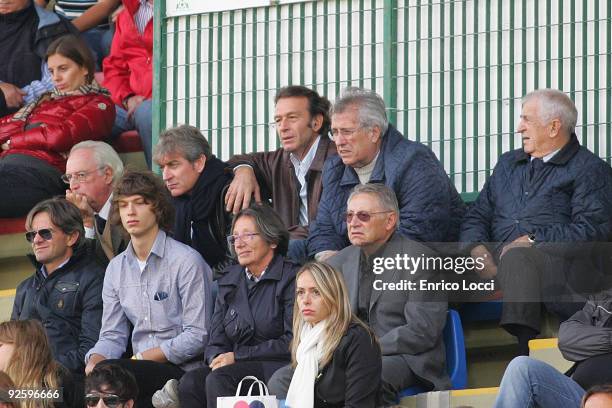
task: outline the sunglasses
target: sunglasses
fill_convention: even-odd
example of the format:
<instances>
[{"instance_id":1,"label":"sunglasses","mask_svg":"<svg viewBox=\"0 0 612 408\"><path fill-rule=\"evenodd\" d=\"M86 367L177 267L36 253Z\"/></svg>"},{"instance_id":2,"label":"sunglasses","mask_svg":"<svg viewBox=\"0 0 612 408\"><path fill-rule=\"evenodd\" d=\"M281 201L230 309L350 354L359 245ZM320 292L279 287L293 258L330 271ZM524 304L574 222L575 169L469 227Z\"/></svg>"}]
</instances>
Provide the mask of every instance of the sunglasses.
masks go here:
<instances>
[{"instance_id":1,"label":"sunglasses","mask_svg":"<svg viewBox=\"0 0 612 408\"><path fill-rule=\"evenodd\" d=\"M98 395L100 394L86 394L85 397L86 406L91 407L95 407L98 403L101 398L107 407L111 408L115 408L122 403L126 402L126 400L119 397L119 396L112 394Z\"/></svg>"},{"instance_id":2,"label":"sunglasses","mask_svg":"<svg viewBox=\"0 0 612 408\"><path fill-rule=\"evenodd\" d=\"M44 228L37 231L29 231L25 233L25 237L28 242L32 243L34 240L36 235L38 234L43 240L48 241L52 239L53 235L53 230L48 228Z\"/></svg>"},{"instance_id":3,"label":"sunglasses","mask_svg":"<svg viewBox=\"0 0 612 408\"><path fill-rule=\"evenodd\" d=\"M381 214L393 212L393 211L368 212L364 211L352 212L354 211L350 211L346 213L346 221L347 223L351 223L355 215L359 221L364 222L369 222L372 216L377 214Z\"/></svg>"}]
</instances>

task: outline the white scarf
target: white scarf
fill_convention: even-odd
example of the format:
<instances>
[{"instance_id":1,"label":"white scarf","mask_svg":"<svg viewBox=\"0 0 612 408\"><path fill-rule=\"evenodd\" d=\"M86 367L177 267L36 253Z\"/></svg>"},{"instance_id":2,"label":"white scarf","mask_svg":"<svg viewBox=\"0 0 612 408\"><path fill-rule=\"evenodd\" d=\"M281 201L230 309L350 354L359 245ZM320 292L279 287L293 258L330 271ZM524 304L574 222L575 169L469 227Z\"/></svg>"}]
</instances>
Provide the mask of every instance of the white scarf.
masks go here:
<instances>
[{"instance_id":1,"label":"white scarf","mask_svg":"<svg viewBox=\"0 0 612 408\"><path fill-rule=\"evenodd\" d=\"M290 384L286 400L286 406L292 408L313 408L314 404L314 387L315 379L318 373L319 360L322 358L322 348L324 343L322 337L326 324L325 319L313 326L307 323L302 328L300 340L296 353L297 364Z\"/></svg>"}]
</instances>

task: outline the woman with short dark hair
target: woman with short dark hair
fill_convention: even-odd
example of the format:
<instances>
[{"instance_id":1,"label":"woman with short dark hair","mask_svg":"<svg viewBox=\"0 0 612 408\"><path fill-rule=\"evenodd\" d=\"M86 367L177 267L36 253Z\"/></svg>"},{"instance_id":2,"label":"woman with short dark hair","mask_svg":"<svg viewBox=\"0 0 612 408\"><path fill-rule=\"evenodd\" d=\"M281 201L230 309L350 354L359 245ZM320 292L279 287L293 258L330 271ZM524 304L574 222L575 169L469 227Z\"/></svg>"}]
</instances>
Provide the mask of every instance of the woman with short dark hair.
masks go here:
<instances>
[{"instance_id":1,"label":"woman with short dark hair","mask_svg":"<svg viewBox=\"0 0 612 408\"><path fill-rule=\"evenodd\" d=\"M206 352L207 366L186 373L178 384L171 380L153 399L153 405L159 408L166 406L168 400L178 393L181 408L216 407L217 397L234 395L237 385L244 376L252 375L266 382L278 368L290 363L289 347L292 336L292 324L295 274L298 267L285 259L288 245L289 234L281 219L268 205L256 205L241 211L236 215L228 241L237 258L239 265L229 266L218 281L219 291L216 300Z\"/></svg>"},{"instance_id":2,"label":"woman with short dark hair","mask_svg":"<svg viewBox=\"0 0 612 408\"><path fill-rule=\"evenodd\" d=\"M52 91L45 93L13 114L0 118L0 190L5 195L0 202L0 217L16 217L25 215L36 203L56 195L65 194L66 186L62 180L68 154L73 145L85 140L102 140L110 136L115 116L115 107L107 91L99 86L94 79L95 65L90 51L80 38L70 35L59 38L50 44L47 51L46 60L55 87ZM64 176L65 183L86 181L87 174L75 177L68 175Z\"/></svg>"}]
</instances>

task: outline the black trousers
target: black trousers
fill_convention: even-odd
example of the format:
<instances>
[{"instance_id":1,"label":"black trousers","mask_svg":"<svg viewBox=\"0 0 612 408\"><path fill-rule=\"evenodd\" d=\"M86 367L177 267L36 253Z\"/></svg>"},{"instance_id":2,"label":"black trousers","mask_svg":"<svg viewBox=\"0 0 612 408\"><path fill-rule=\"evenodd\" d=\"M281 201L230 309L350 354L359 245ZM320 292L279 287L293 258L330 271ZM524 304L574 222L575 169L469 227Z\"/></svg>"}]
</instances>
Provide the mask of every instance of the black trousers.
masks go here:
<instances>
[{"instance_id":1,"label":"black trousers","mask_svg":"<svg viewBox=\"0 0 612 408\"><path fill-rule=\"evenodd\" d=\"M509 250L499 262L497 278L503 292L504 299L500 324L513 335L512 327L516 325L527 326L538 332L541 326L542 306L557 315L560 319L565 320L583 307L585 301L584 297L573 293L570 284L572 277L571 262L564 258L550 255L545 252L533 247L517 247Z\"/></svg>"},{"instance_id":2,"label":"black trousers","mask_svg":"<svg viewBox=\"0 0 612 408\"><path fill-rule=\"evenodd\" d=\"M64 195L68 186L61 181L61 173L55 168L43 161L29 156L14 154L0 159L0 187L3 197L0 201L0 218L11 218L24 216L39 202L57 195Z\"/></svg>"},{"instance_id":3,"label":"black trousers","mask_svg":"<svg viewBox=\"0 0 612 408\"><path fill-rule=\"evenodd\" d=\"M238 384L245 376L254 376L267 383L272 375L275 371L288 363L287 361L245 361L222 367L212 371L209 367L204 367L189 371L182 377L179 383L179 398L181 408L216 408L217 404L217 397L235 395ZM242 387L242 395L244 395L251 384L251 381L244 381ZM253 388L258 392L258 387Z\"/></svg>"},{"instance_id":4,"label":"black trousers","mask_svg":"<svg viewBox=\"0 0 612 408\"><path fill-rule=\"evenodd\" d=\"M612 354L609 353L589 358L577 364L571 378L578 383L583 389L587 390L595 385L612 384Z\"/></svg>"},{"instance_id":5,"label":"black trousers","mask_svg":"<svg viewBox=\"0 0 612 408\"><path fill-rule=\"evenodd\" d=\"M119 359L111 359L100 362L99 364L116 364L131 372L134 376L137 382L139 390L138 396L136 403L136 408L153 408L151 400L153 394L164 386L167 381L171 379L180 379L185 372L179 367L170 363L161 363L145 360Z\"/></svg>"}]
</instances>

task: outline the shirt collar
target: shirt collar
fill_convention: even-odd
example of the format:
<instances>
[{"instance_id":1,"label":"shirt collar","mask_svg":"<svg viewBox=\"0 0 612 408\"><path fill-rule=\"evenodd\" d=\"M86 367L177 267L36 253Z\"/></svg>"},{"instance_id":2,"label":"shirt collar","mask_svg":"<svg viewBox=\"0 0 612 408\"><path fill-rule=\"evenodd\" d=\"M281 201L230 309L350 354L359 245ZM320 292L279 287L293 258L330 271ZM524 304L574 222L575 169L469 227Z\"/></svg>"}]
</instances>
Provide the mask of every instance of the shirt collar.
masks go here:
<instances>
[{"instance_id":1,"label":"shirt collar","mask_svg":"<svg viewBox=\"0 0 612 408\"><path fill-rule=\"evenodd\" d=\"M40 270L45 278L46 278L50 275L48 273L45 265L42 265ZM64 266L70 261L71 257L68 258L56 268L56 272L58 270Z\"/></svg>"},{"instance_id":2,"label":"shirt collar","mask_svg":"<svg viewBox=\"0 0 612 408\"><path fill-rule=\"evenodd\" d=\"M548 162L551 159L562 149L560 148L559 148L546 155L542 158L544 163Z\"/></svg>"},{"instance_id":3,"label":"shirt collar","mask_svg":"<svg viewBox=\"0 0 612 408\"><path fill-rule=\"evenodd\" d=\"M163 258L165 251L166 233L160 228L153 245L147 258L154 254L160 258ZM127 254L135 259L137 259L136 255L133 248L131 240L125 253Z\"/></svg>"},{"instance_id":4,"label":"shirt collar","mask_svg":"<svg viewBox=\"0 0 612 408\"><path fill-rule=\"evenodd\" d=\"M267 268L263 270L259 277L257 277L254 275L245 267L245 272L247 279L252 280L254 280L256 283L260 281L263 277L265 273Z\"/></svg>"},{"instance_id":5,"label":"shirt collar","mask_svg":"<svg viewBox=\"0 0 612 408\"><path fill-rule=\"evenodd\" d=\"M108 220L110 213L110 209L112 201L112 192L103 206L100 210L98 214L102 219Z\"/></svg>"},{"instance_id":6,"label":"shirt collar","mask_svg":"<svg viewBox=\"0 0 612 408\"><path fill-rule=\"evenodd\" d=\"M290 152L290 159L292 163L295 168L303 167L309 169L316 154L316 153L320 139L318 135L315 141L310 148L308 152L305 156L301 162L297 157L297 156Z\"/></svg>"}]
</instances>

